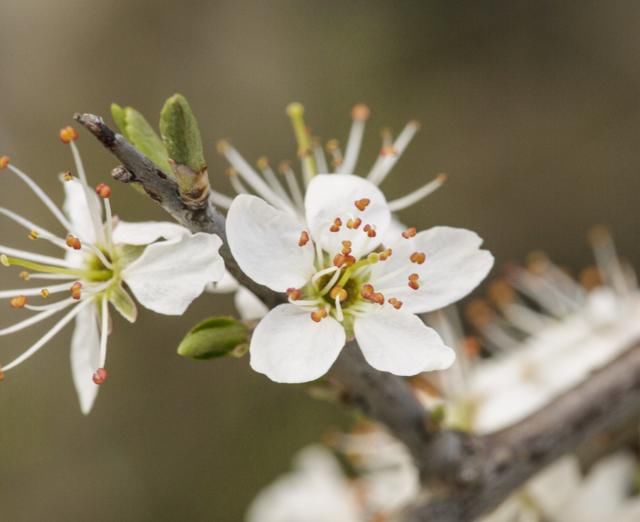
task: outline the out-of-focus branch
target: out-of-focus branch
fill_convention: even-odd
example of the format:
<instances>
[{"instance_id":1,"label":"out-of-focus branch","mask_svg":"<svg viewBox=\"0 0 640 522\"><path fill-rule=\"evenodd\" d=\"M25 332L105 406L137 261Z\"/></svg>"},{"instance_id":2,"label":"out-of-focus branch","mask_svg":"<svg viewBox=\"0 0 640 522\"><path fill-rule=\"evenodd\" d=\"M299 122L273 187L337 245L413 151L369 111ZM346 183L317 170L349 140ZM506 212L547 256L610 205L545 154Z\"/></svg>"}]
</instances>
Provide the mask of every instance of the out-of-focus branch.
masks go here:
<instances>
[{"instance_id":1,"label":"out-of-focus branch","mask_svg":"<svg viewBox=\"0 0 640 522\"><path fill-rule=\"evenodd\" d=\"M433 498L413 510L405 519L409 522L446 522L471 521L494 508L531 477L553 461L570 452L595 435L633 423L637 423L640 418L640 345L636 345L605 367L593 373L585 382L561 396L542 410L513 426L489 436L474 438L471 445L476 449L456 466L468 481L452 482L439 498Z\"/></svg>"},{"instance_id":2,"label":"out-of-focus branch","mask_svg":"<svg viewBox=\"0 0 640 522\"><path fill-rule=\"evenodd\" d=\"M430 415L417 400L405 380L389 374L379 372L367 365L356 345L350 342L333 367L331 376L341 389L345 400L388 428L411 452L431 493L430 498L407 513L407 522L451 522L470 521L497 506L529 478L550 463L604 430L617 429L640 416L640 345L634 347L604 368L594 373L586 382L560 397L544 409L512 427L490 436L478 437L448 430L440 431ZM225 219L211 204L198 209L182 200L175 180L163 172L121 136L110 129L99 116L80 114L74 117L93 134L123 164L111 173L116 180L137 185L181 224L194 232L202 231L217 234L225 241ZM251 290L270 306L283 302L285 297L257 284L243 274L224 242L221 253L229 270L240 283Z\"/></svg>"}]
</instances>

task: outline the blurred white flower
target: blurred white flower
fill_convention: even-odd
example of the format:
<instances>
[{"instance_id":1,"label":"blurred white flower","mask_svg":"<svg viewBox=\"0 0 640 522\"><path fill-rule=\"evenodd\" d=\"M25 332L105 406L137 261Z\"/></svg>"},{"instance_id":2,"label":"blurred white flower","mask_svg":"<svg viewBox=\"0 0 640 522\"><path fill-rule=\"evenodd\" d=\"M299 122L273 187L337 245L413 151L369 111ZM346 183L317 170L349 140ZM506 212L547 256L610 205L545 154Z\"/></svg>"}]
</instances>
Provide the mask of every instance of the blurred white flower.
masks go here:
<instances>
[{"instance_id":1,"label":"blurred white flower","mask_svg":"<svg viewBox=\"0 0 640 522\"><path fill-rule=\"evenodd\" d=\"M414 228L403 232L382 251L379 247L391 221L391 213L382 192L370 182L353 175L316 175L310 183L305 198L305 223L255 196L241 195L234 200L227 217L227 236L230 249L243 272L255 281L277 292L287 292L290 304L280 305L268 313L254 331L250 346L252 368L278 382L305 382L319 378L327 372L349 337L354 335L369 364L380 370L404 376L449 367L454 360L454 352L443 344L439 336L415 315L441 308L465 296L486 276L493 263L492 254L479 248L482 241L474 232L439 226L418 234Z\"/></svg>"},{"instance_id":2,"label":"blurred white flower","mask_svg":"<svg viewBox=\"0 0 640 522\"><path fill-rule=\"evenodd\" d=\"M220 278L224 271L224 264L218 253L221 241L217 236L203 233L193 234L177 224L160 222L126 223L112 218L110 202L111 189L103 183L94 190L90 189L75 141L78 133L68 126L59 133L63 142L70 144L76 165L77 178L68 173L62 176L66 197L63 213L29 176L11 164L6 156L0 157L0 168L8 169L27 185L51 212L66 232L61 236L50 232L9 209L0 207L0 214L29 230L29 237L34 240L46 240L64 251L63 257L52 257L0 244L0 259L5 266L16 266L25 269L20 275L23 280L43 280L56 282L51 285L0 291L0 299L9 299L13 308L37 312L26 319L0 329L0 335L8 335L22 330L64 311L65 315L39 340L14 360L2 366L2 372L6 373L31 357L74 318L76 323L71 345L71 361L73 378L83 413L91 411L99 386L107 377L105 365L110 324L109 303L130 322L136 321L137 309L130 293L145 307L162 314L181 315L208 283ZM44 301L58 294L66 297L49 304L30 304L33 297Z\"/></svg>"},{"instance_id":3,"label":"blurred white flower","mask_svg":"<svg viewBox=\"0 0 640 522\"><path fill-rule=\"evenodd\" d=\"M458 361L450 371L442 373L438 399L423 393L422 398L446 404L450 422L458 427L480 433L492 432L517 422L543 407L556 397L586 380L593 371L605 365L630 347L640 336L640 295L633 272L618 258L610 236L600 227L591 235L598 267L591 267L581 272L581 285L542 254L533 255L527 268L513 266L509 268L505 279L492 282L489 288L489 300L475 299L466 309L468 319L480 334L478 342L465 336L461 323L453 309L430 315L428 322L438 330L447 344L458 349ZM480 346L492 354L487 358L477 358L477 352Z\"/></svg>"},{"instance_id":4,"label":"blurred white flower","mask_svg":"<svg viewBox=\"0 0 640 522\"><path fill-rule=\"evenodd\" d=\"M305 223L305 212L304 203L306 191L313 177L318 174L345 174L356 175L360 171L357 167L366 122L369 117L369 109L361 104L355 106L352 111L353 122L344 155L336 139L327 143L326 150L330 158L329 162L319 140L310 136L303 119L303 109L300 104L292 103L287 110L292 122L298 144L303 177L299 178L287 161L280 164L278 177L266 158L259 158L256 171L228 141L220 141L218 148L230 164L229 179L236 194L255 194L276 208ZM378 157L368 172L362 176L377 186L386 179L420 127L416 122L409 122L394 141L388 130L383 133L383 142ZM447 178L443 173L408 194L388 203L391 212L397 212L416 204L442 186ZM242 319L256 319L260 309L245 291L236 301ZM213 292L230 292L238 290L237 282L228 274L223 281L208 288ZM394 217L387 228L383 243L387 243L387 238L394 242L398 235L406 228ZM214 191L210 194L212 203L221 208L229 209L233 198Z\"/></svg>"},{"instance_id":5,"label":"blurred white flower","mask_svg":"<svg viewBox=\"0 0 640 522\"><path fill-rule=\"evenodd\" d=\"M261 491L249 508L247 522L377 522L390 520L418 494L420 487L418 473L405 447L381 430L369 428L364 431L359 430L348 434L335 434L331 438L333 453L323 446L312 446L302 450L295 460L294 470Z\"/></svg>"},{"instance_id":6,"label":"blurred white flower","mask_svg":"<svg viewBox=\"0 0 640 522\"><path fill-rule=\"evenodd\" d=\"M246 522L364 522L356 490L345 477L335 457L327 450L319 445L303 449L296 458L294 464L294 470L280 478L261 492L249 507Z\"/></svg>"},{"instance_id":7,"label":"blurred white flower","mask_svg":"<svg viewBox=\"0 0 640 522\"><path fill-rule=\"evenodd\" d=\"M637 467L634 456L626 453L620 453L608 457L597 463L587 475L583 476L576 458L568 457L560 460L535 477L494 512L483 518L479 522L600 522L608 520L618 522L637 522L640 518L640 496L630 496Z\"/></svg>"}]
</instances>

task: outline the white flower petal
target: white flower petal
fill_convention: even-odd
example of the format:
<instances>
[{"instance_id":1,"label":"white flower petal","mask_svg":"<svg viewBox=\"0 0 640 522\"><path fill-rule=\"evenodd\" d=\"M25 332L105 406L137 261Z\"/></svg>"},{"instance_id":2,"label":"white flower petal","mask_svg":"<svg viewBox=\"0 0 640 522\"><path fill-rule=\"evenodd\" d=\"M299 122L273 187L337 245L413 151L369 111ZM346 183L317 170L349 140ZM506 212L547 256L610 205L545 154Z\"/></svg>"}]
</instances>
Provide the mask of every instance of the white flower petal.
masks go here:
<instances>
[{"instance_id":1,"label":"white flower petal","mask_svg":"<svg viewBox=\"0 0 640 522\"><path fill-rule=\"evenodd\" d=\"M76 324L71 343L71 366L73 380L83 414L88 414L91 410L100 387L93 382L93 374L99 366L100 352L100 333L98 325L96 306L90 305L80 311L76 319Z\"/></svg>"},{"instance_id":2,"label":"white flower petal","mask_svg":"<svg viewBox=\"0 0 640 522\"><path fill-rule=\"evenodd\" d=\"M237 281L231 274L227 269L220 280L211 283L207 286L206 291L212 293L217 293L222 294L234 292L239 289L239 285Z\"/></svg>"},{"instance_id":3,"label":"white flower petal","mask_svg":"<svg viewBox=\"0 0 640 522\"><path fill-rule=\"evenodd\" d=\"M183 236L167 241L157 242L146 247L143 254L123 271L122 276L136 298L143 306L156 312L169 315L181 315L196 297L203 292L208 283L222 277L224 270L224 263L218 252L222 242L218 236L204 233Z\"/></svg>"},{"instance_id":4,"label":"white flower petal","mask_svg":"<svg viewBox=\"0 0 640 522\"><path fill-rule=\"evenodd\" d=\"M254 370L266 375L275 382L291 383L308 382L319 378L327 372L344 346L346 338L344 327L330 316L316 323L312 320L309 312L291 304L285 304L277 307L269 312L255 329L250 345L251 365Z\"/></svg>"},{"instance_id":5,"label":"white flower petal","mask_svg":"<svg viewBox=\"0 0 640 522\"><path fill-rule=\"evenodd\" d=\"M474 232L464 229L445 227L435 227L419 233L412 239L401 239L391 246L393 253L390 258L373 266L371 280L376 290L385 293L385 289L394 289L393 293L385 297L395 297L404 302L403 310L414 313L424 313L442 308L464 297L476 287L486 276L493 265L493 257L487 250L480 250L482 239ZM416 272L420 277L420 287L417 291L408 287L408 276ZM410 257L414 252L424 253L427 260L422 264L411 263Z\"/></svg>"},{"instance_id":6,"label":"white flower petal","mask_svg":"<svg viewBox=\"0 0 640 522\"><path fill-rule=\"evenodd\" d=\"M292 287L302 287L307 283L315 271L313 266L314 248L311 240L304 246L299 246L300 235L306 227L287 213L276 209L259 198L248 195L239 195L234 200L228 213L226 227L229 246L234 257L245 274L256 282L267 286L275 291L283 292Z\"/></svg>"},{"instance_id":7,"label":"white flower petal","mask_svg":"<svg viewBox=\"0 0 640 522\"><path fill-rule=\"evenodd\" d=\"M88 201L88 197L92 205L96 210L101 208L98 197L93 191L85 190L81 182L77 178L63 183L65 194L64 210L74 230L70 232L78 235L82 240L93 244L97 240Z\"/></svg>"},{"instance_id":8,"label":"white flower petal","mask_svg":"<svg viewBox=\"0 0 640 522\"><path fill-rule=\"evenodd\" d=\"M360 176L326 174L314 176L306 192L305 203L306 218L313 238L330 254L338 253L342 248L342 241L347 240L352 241L352 253L356 258L373 250L380 244L391 221L391 214L384 196L380 189ZM357 229L348 229L346 225L349 218L360 218L363 224ZM368 238L363 229L366 224L374 226L376 230L376 238ZM337 233L329 230L337 216L342 220L342 229ZM365 198L371 200L363 212L355 206L355 202Z\"/></svg>"},{"instance_id":9,"label":"white flower petal","mask_svg":"<svg viewBox=\"0 0 640 522\"><path fill-rule=\"evenodd\" d=\"M263 318L269 311L269 308L253 293L244 287L239 287L234 297L235 305L240 315L243 320L255 320Z\"/></svg>"},{"instance_id":10,"label":"white flower petal","mask_svg":"<svg viewBox=\"0 0 640 522\"><path fill-rule=\"evenodd\" d=\"M436 331L428 327L416 316L384 305L379 310L356 318L354 325L354 332L359 345L367 361L376 369L404 376L415 375L425 371L442 370L451 366L455 359L455 352L445 345Z\"/></svg>"},{"instance_id":11,"label":"white flower petal","mask_svg":"<svg viewBox=\"0 0 640 522\"><path fill-rule=\"evenodd\" d=\"M138 222L134 223L121 221L118 221L113 231L113 241L117 244L140 245L147 245L163 238L167 240L190 234L186 228L174 223L168 222Z\"/></svg>"}]
</instances>

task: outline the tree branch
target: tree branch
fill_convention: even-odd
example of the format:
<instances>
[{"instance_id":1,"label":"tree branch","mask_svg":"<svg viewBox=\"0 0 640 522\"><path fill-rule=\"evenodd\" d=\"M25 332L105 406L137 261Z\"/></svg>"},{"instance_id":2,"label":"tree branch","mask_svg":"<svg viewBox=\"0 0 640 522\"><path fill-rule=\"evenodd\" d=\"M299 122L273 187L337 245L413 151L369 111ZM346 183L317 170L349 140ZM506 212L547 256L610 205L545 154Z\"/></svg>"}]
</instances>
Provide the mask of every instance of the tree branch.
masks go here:
<instances>
[{"instance_id":1,"label":"tree branch","mask_svg":"<svg viewBox=\"0 0 640 522\"><path fill-rule=\"evenodd\" d=\"M473 438L471 446L475 448L475 452L465 456L466 462L451 463L468 479L466 484L463 475L458 483L451 483L449 488L441 498L431 500L413 510L406 518L407 522L452 522L472 520L496 507L514 491L547 465L575 449L592 437L607 430L621 427L640 418L640 344L637 344L607 366L593 373L590 378L572 390L562 395L543 409L514 426L488 436Z\"/></svg>"}]
</instances>

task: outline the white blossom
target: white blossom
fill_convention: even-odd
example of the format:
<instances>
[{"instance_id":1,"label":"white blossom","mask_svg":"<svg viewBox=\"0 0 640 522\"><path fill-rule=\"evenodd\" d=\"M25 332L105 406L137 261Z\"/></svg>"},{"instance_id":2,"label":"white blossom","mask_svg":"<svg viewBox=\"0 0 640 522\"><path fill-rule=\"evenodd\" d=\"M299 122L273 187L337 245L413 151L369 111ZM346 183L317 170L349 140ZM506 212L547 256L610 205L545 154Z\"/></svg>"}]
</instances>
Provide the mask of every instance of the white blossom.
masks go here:
<instances>
[{"instance_id":1,"label":"white blossom","mask_svg":"<svg viewBox=\"0 0 640 522\"><path fill-rule=\"evenodd\" d=\"M414 228L399 234L394 242L381 247L381 240L391 222L391 213L382 192L373 184L355 175L316 175L310 183L305 196L305 223L255 196L241 195L234 200L227 217L227 236L230 249L243 272L255 281L277 292L288 292L289 302L270 311L255 329L250 347L252 368L278 382L303 382L316 379L325 374L337 357L347 338L355 337L367 361L377 369L403 375L447 368L453 362L454 354L433 329L429 328L415 315L443 307L465 296L484 278L492 266L493 256L479 248L482 241L474 232L439 226L418 234Z\"/></svg>"},{"instance_id":2,"label":"white blossom","mask_svg":"<svg viewBox=\"0 0 640 522\"><path fill-rule=\"evenodd\" d=\"M60 313L65 313L46 334L14 360L2 365L3 374L13 369L33 355L70 322L75 319L75 327L71 344L71 362L73 378L83 413L89 413L95 400L99 385L106 380L107 339L110 332L110 304L129 321L134 322L138 313L131 295L143 306L158 313L170 315L181 315L193 300L203 292L207 284L222 277L225 265L217 252L222 242L217 236L203 233L192 234L186 229L175 224L158 222L127 223L112 217L110 202L111 189L103 183L94 190L90 188L78 150L74 142L78 135L71 127L61 130L61 139L71 147L75 162L77 177L67 173L62 176L66 197L63 212L28 175L10 163L7 156L0 157L0 167L11 172L27 185L50 211L65 233L53 233L11 210L0 206L0 214L28 230L30 239L51 243L62 250L61 257L54 257L0 244L0 259L3 265L22 267L21 278L26 281L41 281L41 285L0 291L0 299L9 299L13 308L36 313L27 318L0 329L0 335L8 335L25 329Z\"/></svg>"}]
</instances>

